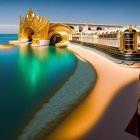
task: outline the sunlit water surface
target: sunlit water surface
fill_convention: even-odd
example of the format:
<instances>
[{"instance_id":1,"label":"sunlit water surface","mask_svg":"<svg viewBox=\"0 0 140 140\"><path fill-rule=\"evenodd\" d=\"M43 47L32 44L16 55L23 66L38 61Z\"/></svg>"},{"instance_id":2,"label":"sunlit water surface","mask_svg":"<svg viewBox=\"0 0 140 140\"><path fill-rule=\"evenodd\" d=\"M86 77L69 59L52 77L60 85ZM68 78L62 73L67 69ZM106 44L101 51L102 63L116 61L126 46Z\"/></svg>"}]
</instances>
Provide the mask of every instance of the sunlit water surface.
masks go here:
<instances>
[{"instance_id":1,"label":"sunlit water surface","mask_svg":"<svg viewBox=\"0 0 140 140\"><path fill-rule=\"evenodd\" d=\"M14 47L15 48L7 49L0 49L0 94L1 92L0 99L0 140L10 140L14 137L19 133L21 129L27 121L43 102L47 100L57 88L61 84L63 83L74 70L76 66L76 62L77 60L75 56L67 50L65 49L56 48L55 46L44 47L40 48L35 46L34 48L27 44L21 44ZM8 44L8 40L16 40L18 36L14 34L12 35L8 35L0 35L0 44Z\"/></svg>"}]
</instances>

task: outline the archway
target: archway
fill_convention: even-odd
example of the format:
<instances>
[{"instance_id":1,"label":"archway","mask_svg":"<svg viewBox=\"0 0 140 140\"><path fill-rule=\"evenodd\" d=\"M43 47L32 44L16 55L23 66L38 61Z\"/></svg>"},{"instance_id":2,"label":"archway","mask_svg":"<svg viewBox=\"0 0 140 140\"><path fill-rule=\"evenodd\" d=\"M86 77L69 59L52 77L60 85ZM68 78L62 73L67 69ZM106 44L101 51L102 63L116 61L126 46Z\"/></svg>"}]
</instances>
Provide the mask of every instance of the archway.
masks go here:
<instances>
[{"instance_id":1,"label":"archway","mask_svg":"<svg viewBox=\"0 0 140 140\"><path fill-rule=\"evenodd\" d=\"M81 26L79 26L79 32L82 32L83 31L83 27Z\"/></svg>"},{"instance_id":2,"label":"archway","mask_svg":"<svg viewBox=\"0 0 140 140\"><path fill-rule=\"evenodd\" d=\"M58 43L62 41L62 37L58 34L53 34L50 39L50 44L52 45L56 45L54 44Z\"/></svg>"},{"instance_id":3,"label":"archway","mask_svg":"<svg viewBox=\"0 0 140 140\"><path fill-rule=\"evenodd\" d=\"M64 42L62 43L66 42L65 43L69 41L69 35L71 34L75 34L75 31L73 30L68 26L64 24L60 23L54 23L56 24L52 24L49 29L49 34L50 44L56 44L60 42Z\"/></svg>"},{"instance_id":4,"label":"archway","mask_svg":"<svg viewBox=\"0 0 140 140\"><path fill-rule=\"evenodd\" d=\"M88 27L88 30L92 30L91 27Z\"/></svg>"},{"instance_id":5,"label":"archway","mask_svg":"<svg viewBox=\"0 0 140 140\"><path fill-rule=\"evenodd\" d=\"M102 28L101 27L97 27L96 30L99 31L97 30L102 30Z\"/></svg>"},{"instance_id":6,"label":"archway","mask_svg":"<svg viewBox=\"0 0 140 140\"><path fill-rule=\"evenodd\" d=\"M32 37L34 34L34 32L32 28L28 27L26 29L25 27L24 33L24 37L28 39L29 42L32 41Z\"/></svg>"}]
</instances>

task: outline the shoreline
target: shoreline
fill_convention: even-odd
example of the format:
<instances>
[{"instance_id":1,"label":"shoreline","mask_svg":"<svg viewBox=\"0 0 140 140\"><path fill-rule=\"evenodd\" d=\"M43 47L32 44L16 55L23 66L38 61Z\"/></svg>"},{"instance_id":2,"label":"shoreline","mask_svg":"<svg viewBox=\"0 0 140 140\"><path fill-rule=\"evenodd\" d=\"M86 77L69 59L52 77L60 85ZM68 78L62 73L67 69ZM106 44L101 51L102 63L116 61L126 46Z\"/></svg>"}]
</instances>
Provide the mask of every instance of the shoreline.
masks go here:
<instances>
[{"instance_id":1,"label":"shoreline","mask_svg":"<svg viewBox=\"0 0 140 140\"><path fill-rule=\"evenodd\" d=\"M77 62L78 64L77 60L78 61L76 57L77 56L75 56L76 60L76 65L73 71L59 84L50 94L47 98L48 99L44 99L43 102L44 103L42 103L38 106L36 108L30 116L29 114L29 118L28 116L26 123L25 121L24 123L21 127L21 128L18 133L11 138L12 140L16 140L14 139L18 140L18 138L21 134L22 132L33 118L34 118L34 116L39 110L40 112L40 108L41 109L43 104L48 103L52 96L53 97L57 92L57 90L58 92L60 88L61 89L66 82L66 81L70 80L69 79L74 73L77 68ZM74 55L73 53L72 53L71 51L72 55Z\"/></svg>"},{"instance_id":2,"label":"shoreline","mask_svg":"<svg viewBox=\"0 0 140 140\"><path fill-rule=\"evenodd\" d=\"M95 84L96 78L96 73L90 65L89 63L83 61L78 58L78 65L76 69L69 79L65 83L56 93L50 100L48 103L43 104L42 109L35 114L34 117L25 128L23 131L22 135L21 135L17 138L20 140L26 139L27 140L30 136L30 140L37 139L41 139L45 138L47 134L48 134L65 118L66 118L69 113L86 97L91 89L92 89L94 84ZM84 82L84 89L80 90L78 94L76 96L77 90L76 92L75 88L71 89L77 84L76 82L82 82L80 83ZM91 74L88 82L85 82L84 78L87 77L87 71ZM46 116L43 122L42 121L42 125L46 123L48 123L47 124L43 126L39 126L43 128L37 128L41 123L39 122L43 120L44 116ZM62 101L57 104L62 104L61 107L58 108L59 105L56 105L59 100L61 100ZM68 103L64 101L64 99L59 99L61 98L59 97L64 98L65 96L65 100L68 100ZM59 110L58 114L56 113L55 115L55 111L57 112ZM81 68L82 68L86 69L82 71ZM57 118L52 119L51 120L54 116ZM94 75L94 77L91 77L91 75ZM68 94L68 95L65 95L67 92ZM48 115L51 114L52 112L52 115ZM86 74L85 75L85 76L82 75ZM70 94L72 94L73 95L69 95ZM44 114L45 112L46 114L46 115ZM85 84L88 83L87 85ZM73 90L75 91L70 91ZM63 108L62 110L60 109ZM50 120L48 121L49 118Z\"/></svg>"},{"instance_id":3,"label":"shoreline","mask_svg":"<svg viewBox=\"0 0 140 140\"><path fill-rule=\"evenodd\" d=\"M72 44L84 46L88 48L89 49L93 50L97 53L105 57L106 58L107 58L113 62L123 67L134 68L140 68L140 62L138 60L136 61L133 60L133 61L128 60L126 59L127 60L119 58L119 56L116 57L115 55L109 53L104 51L104 50L101 49L101 50L97 47L93 46L95 45L93 44L82 42L73 42L71 41ZM128 56L127 56L128 58L130 57ZM133 55L132 59L134 57Z\"/></svg>"},{"instance_id":4,"label":"shoreline","mask_svg":"<svg viewBox=\"0 0 140 140\"><path fill-rule=\"evenodd\" d=\"M48 103L51 98L52 97L58 92L69 79L74 73L77 68L78 61L76 57L76 65L73 71L71 71L73 72L69 74L67 78L66 76L66 79L59 84L56 88L56 89L52 91L53 92L49 95L50 96L46 98L48 99L45 99L41 105L37 106L37 107L34 111L28 118L27 120L21 128L19 132L16 134L18 135L16 135L12 138L10 139L15 140L15 139L18 140L19 136L23 133L22 132L34 117L34 116L39 110L40 112L40 108L41 109L43 104ZM72 52L71 53L74 55Z\"/></svg>"},{"instance_id":5,"label":"shoreline","mask_svg":"<svg viewBox=\"0 0 140 140\"><path fill-rule=\"evenodd\" d=\"M107 58L95 52L92 49L85 46L79 45L72 43L70 43L68 49L79 55L92 64L96 71L98 76L95 87L94 88L90 93L88 97L69 115L67 119L62 122L46 139L47 140L64 140L79 139L86 135L89 130L90 132L90 129L95 127L100 119L107 109L112 101L121 89L130 83L138 79L139 75L139 68L135 69L133 68L129 68L121 67Z\"/></svg>"}]
</instances>

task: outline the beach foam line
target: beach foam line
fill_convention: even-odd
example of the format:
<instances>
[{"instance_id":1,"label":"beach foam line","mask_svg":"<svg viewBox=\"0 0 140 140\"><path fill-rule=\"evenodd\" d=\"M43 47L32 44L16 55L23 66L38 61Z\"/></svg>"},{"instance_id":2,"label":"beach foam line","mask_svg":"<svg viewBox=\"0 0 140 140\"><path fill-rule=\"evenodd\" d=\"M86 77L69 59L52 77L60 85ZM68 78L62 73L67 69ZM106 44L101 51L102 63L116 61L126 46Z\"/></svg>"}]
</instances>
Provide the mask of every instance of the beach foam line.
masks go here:
<instances>
[{"instance_id":1,"label":"beach foam line","mask_svg":"<svg viewBox=\"0 0 140 140\"><path fill-rule=\"evenodd\" d=\"M18 139L21 140L28 140L43 139L69 114L82 100L86 97L93 87L94 83L95 85L96 77L96 73L92 66L86 61L81 61L81 57L78 61L77 67L74 73L65 83L60 89L61 90L57 91L55 95L50 99L48 103L43 104L42 108L35 114L33 118L25 128L22 133L19 137Z\"/></svg>"}]
</instances>

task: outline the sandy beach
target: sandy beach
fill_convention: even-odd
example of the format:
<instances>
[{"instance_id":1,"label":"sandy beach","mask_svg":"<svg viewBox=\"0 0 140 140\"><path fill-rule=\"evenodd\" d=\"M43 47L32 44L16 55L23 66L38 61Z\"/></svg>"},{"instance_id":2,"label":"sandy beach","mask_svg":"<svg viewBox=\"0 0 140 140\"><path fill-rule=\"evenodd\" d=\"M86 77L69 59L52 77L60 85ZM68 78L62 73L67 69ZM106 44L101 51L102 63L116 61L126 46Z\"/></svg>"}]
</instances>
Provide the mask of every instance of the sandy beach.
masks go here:
<instances>
[{"instance_id":1,"label":"sandy beach","mask_svg":"<svg viewBox=\"0 0 140 140\"><path fill-rule=\"evenodd\" d=\"M132 135L129 133L125 132L126 127L127 127L130 122L131 118L132 118L136 111L137 101L137 96L138 88L140 91L140 84L138 80L137 80L127 86L121 90L111 103L104 114L101 118L97 125L96 124L95 128L91 129L88 133L82 140L122 140L138 140L138 138L136 136Z\"/></svg>"},{"instance_id":2,"label":"sandy beach","mask_svg":"<svg viewBox=\"0 0 140 140\"><path fill-rule=\"evenodd\" d=\"M50 140L76 140L81 138L87 134L91 129L91 127L93 131L95 127L111 103L124 87L128 85L134 81L137 80L140 72L140 69L128 68L122 67L113 62L109 60L103 56L96 53L87 47L83 46L79 44L70 43L68 49L79 55L85 59L90 62L95 69L97 73L98 77L96 84L94 88L89 95L71 114L67 119L62 122L60 126L55 129L52 134L48 135L50 136L45 139ZM137 103L138 102L133 103L133 109L127 111L128 115L129 118L126 118L128 122L129 124L129 122L134 114L132 114L136 111ZM138 101L135 93L135 99L134 101ZM122 100L122 104L123 106L123 102ZM120 122L121 124L121 120L120 118Z\"/></svg>"},{"instance_id":3,"label":"sandy beach","mask_svg":"<svg viewBox=\"0 0 140 140\"><path fill-rule=\"evenodd\" d=\"M10 44L0 44L0 49L10 49L14 48L14 45Z\"/></svg>"}]
</instances>

